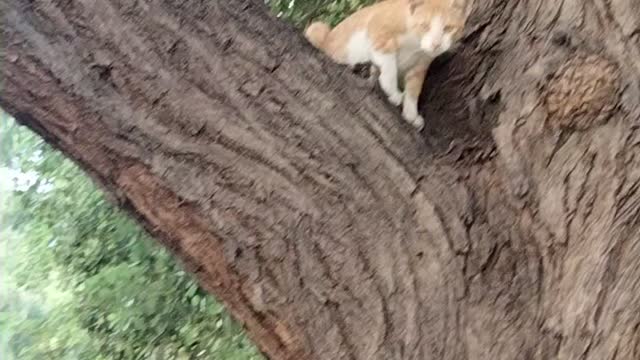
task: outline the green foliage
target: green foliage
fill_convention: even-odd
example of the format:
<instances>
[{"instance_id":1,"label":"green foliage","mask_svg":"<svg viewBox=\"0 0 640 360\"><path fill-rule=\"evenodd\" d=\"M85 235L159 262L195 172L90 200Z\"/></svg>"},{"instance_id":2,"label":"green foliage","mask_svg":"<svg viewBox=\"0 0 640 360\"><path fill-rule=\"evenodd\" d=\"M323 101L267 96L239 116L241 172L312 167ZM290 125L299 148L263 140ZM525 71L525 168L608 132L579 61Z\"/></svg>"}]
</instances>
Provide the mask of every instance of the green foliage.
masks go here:
<instances>
[{"instance_id":1,"label":"green foliage","mask_svg":"<svg viewBox=\"0 0 640 360\"><path fill-rule=\"evenodd\" d=\"M305 26L312 21L317 20L325 21L333 26L350 14L362 7L377 1L375 0L270 0L268 3L274 13L278 16L284 18L298 26Z\"/></svg>"},{"instance_id":2,"label":"green foliage","mask_svg":"<svg viewBox=\"0 0 640 360\"><path fill-rule=\"evenodd\" d=\"M3 293L17 294L3 299L0 305L0 321L3 349L18 359L144 359L158 357L160 352L172 359L260 359L259 354L244 336L241 328L230 319L221 306L205 293L165 250L153 242L134 222L108 203L94 185L76 166L23 127L18 127L5 117L0 125L3 165L21 173L32 174L30 181L16 182L11 192L2 195L3 222L6 234L2 235L4 274L10 274L3 282Z\"/></svg>"}]
</instances>

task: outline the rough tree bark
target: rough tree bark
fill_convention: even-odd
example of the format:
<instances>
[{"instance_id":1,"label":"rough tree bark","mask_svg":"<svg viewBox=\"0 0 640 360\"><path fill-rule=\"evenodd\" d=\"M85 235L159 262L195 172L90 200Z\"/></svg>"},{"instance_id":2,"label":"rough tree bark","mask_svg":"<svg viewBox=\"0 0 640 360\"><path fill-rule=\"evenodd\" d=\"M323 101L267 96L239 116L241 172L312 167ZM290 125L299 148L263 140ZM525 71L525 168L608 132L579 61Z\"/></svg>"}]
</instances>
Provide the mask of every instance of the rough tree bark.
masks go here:
<instances>
[{"instance_id":1,"label":"rough tree bark","mask_svg":"<svg viewBox=\"0 0 640 360\"><path fill-rule=\"evenodd\" d=\"M427 120L427 134L415 133L366 81L320 56L292 27L273 18L260 1L2 0L2 89L0 105L77 162L197 275L202 284L223 302L268 356L279 359L640 359L640 131L640 3L636 0L492 0L475 2L461 49L432 67L421 104Z\"/></svg>"}]
</instances>

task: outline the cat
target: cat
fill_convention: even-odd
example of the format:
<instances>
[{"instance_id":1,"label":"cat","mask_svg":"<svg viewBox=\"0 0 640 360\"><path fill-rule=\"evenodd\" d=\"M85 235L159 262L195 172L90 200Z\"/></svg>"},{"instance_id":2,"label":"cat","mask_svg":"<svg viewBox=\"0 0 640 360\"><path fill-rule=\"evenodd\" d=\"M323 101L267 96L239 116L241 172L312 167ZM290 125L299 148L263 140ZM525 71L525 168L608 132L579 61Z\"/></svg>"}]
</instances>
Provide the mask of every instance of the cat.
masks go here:
<instances>
[{"instance_id":1,"label":"cat","mask_svg":"<svg viewBox=\"0 0 640 360\"><path fill-rule=\"evenodd\" d=\"M433 59L449 50L461 38L466 19L462 5L455 0L384 0L360 9L332 28L324 22L315 21L305 29L305 36L311 44L322 51L337 63L352 65L371 63L377 68L378 82L392 104L397 106L403 104L402 114L404 119L420 131L424 126L424 119L418 112L418 99L421 92L427 71ZM398 78L403 79L404 93L398 88Z\"/></svg>"}]
</instances>

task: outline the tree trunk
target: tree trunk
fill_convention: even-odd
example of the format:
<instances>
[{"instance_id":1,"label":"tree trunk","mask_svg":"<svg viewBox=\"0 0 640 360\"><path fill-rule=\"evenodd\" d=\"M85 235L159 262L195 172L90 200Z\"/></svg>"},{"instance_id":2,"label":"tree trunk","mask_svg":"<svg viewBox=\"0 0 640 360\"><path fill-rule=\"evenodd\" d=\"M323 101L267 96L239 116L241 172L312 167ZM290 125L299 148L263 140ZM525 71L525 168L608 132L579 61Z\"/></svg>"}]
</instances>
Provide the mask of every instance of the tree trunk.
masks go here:
<instances>
[{"instance_id":1,"label":"tree trunk","mask_svg":"<svg viewBox=\"0 0 640 360\"><path fill-rule=\"evenodd\" d=\"M261 1L1 0L3 86L0 105L77 162L196 274L202 284L222 301L271 359L640 359L640 3L636 0L579 0L477 1L473 6L464 40L456 54L432 66L421 105L427 124L425 134L417 134L367 81L326 59L304 41L298 30L270 16Z\"/></svg>"}]
</instances>

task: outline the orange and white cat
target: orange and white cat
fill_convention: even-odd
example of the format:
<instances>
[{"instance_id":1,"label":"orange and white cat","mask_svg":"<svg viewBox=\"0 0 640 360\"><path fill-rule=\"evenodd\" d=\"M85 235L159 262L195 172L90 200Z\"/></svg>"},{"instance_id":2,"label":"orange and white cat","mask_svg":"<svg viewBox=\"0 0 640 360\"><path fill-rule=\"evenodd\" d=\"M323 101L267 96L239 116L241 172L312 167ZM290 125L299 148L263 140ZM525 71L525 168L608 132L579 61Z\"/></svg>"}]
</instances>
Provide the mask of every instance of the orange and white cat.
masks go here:
<instances>
[{"instance_id":1,"label":"orange and white cat","mask_svg":"<svg viewBox=\"0 0 640 360\"><path fill-rule=\"evenodd\" d=\"M384 0L363 8L348 17L332 29L326 23L314 22L305 30L305 37L314 45L338 63L351 65L371 63L378 68L380 85L391 103L395 105L403 104L402 117L418 129L424 128L424 118L418 114L418 100L428 68L434 58L449 50L461 36L465 22L465 15L462 7L453 0ZM404 84L404 94L398 87L399 77Z\"/></svg>"}]
</instances>

